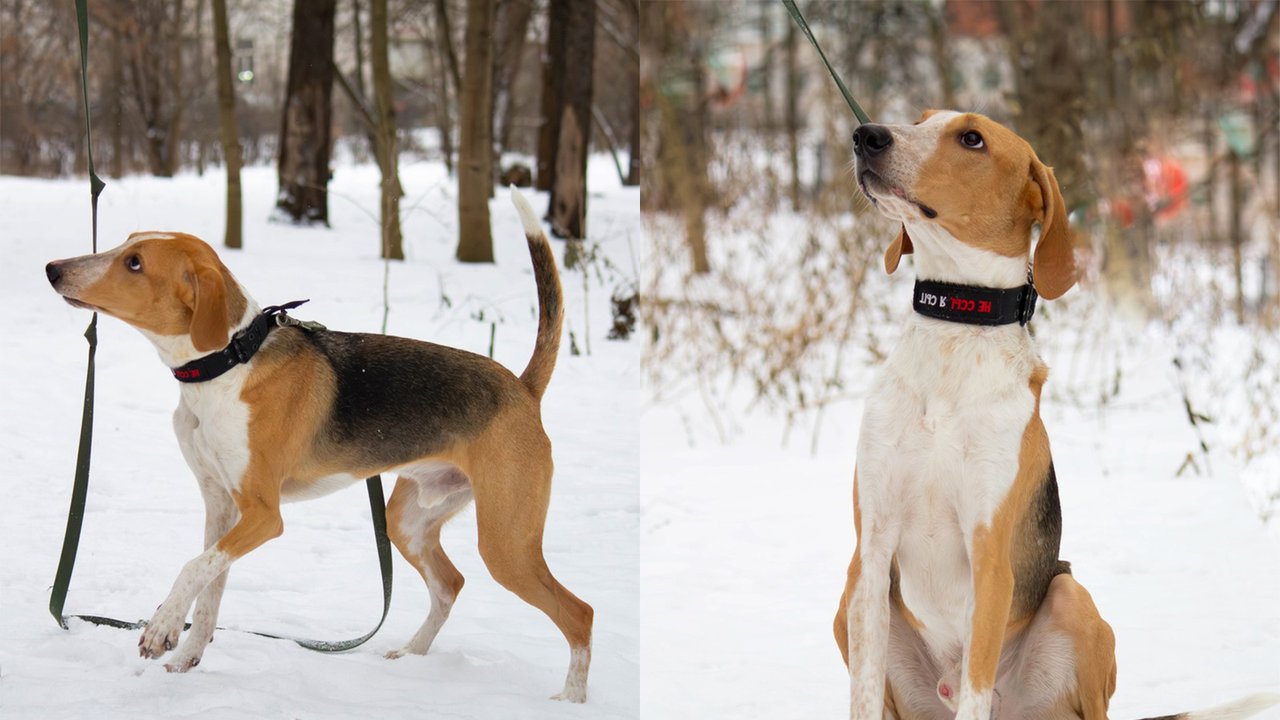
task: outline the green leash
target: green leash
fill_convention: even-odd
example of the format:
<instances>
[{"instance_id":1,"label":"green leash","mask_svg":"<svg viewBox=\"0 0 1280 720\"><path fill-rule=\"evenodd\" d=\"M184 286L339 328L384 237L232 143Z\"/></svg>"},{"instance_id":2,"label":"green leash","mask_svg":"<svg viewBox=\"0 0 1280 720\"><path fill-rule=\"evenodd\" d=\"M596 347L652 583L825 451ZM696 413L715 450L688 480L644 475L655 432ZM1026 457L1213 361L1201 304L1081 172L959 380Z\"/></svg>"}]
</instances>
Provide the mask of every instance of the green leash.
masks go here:
<instances>
[{"instance_id":1,"label":"green leash","mask_svg":"<svg viewBox=\"0 0 1280 720\"><path fill-rule=\"evenodd\" d=\"M781 0L784 6L818 53L822 61L828 70L850 108L856 117L860 124L870 123L870 119L855 100L842 80L830 63L815 38L809 26L801 14L793 0Z\"/></svg>"},{"instance_id":2,"label":"green leash","mask_svg":"<svg viewBox=\"0 0 1280 720\"><path fill-rule=\"evenodd\" d=\"M61 555L56 573L49 609L61 627L66 629L67 625L63 610L77 552L86 498L91 454L94 406L95 362L97 342L96 328L98 315L94 312L84 335L89 345L81 428L71 502ZM93 160L87 80L87 57L88 37L87 0L75 0L79 34L80 62L86 130L86 148L89 170L92 216L92 250L97 253L97 216L98 198L105 184L96 174Z\"/></svg>"},{"instance_id":3,"label":"green leash","mask_svg":"<svg viewBox=\"0 0 1280 720\"><path fill-rule=\"evenodd\" d=\"M94 615L64 615L64 609L78 548L87 496L93 430L97 312L95 312L84 335L89 345L81 428L71 500L63 545L50 598L49 610L61 628L68 629L68 618L76 618L94 624L125 629L138 629L145 626L145 621L132 622ZM385 514L385 501L380 475L366 479L382 580L384 601L382 616L374 629L361 637L342 641L320 641L294 638L253 631L245 631L267 638L291 640L305 648L323 652L341 652L361 645L377 633L388 615L393 584L391 554ZM83 102L85 108L86 146L91 192L93 253L97 252L97 220L98 198L106 184L96 175L92 152L90 109L87 86L88 17L86 0L76 0Z\"/></svg>"}]
</instances>

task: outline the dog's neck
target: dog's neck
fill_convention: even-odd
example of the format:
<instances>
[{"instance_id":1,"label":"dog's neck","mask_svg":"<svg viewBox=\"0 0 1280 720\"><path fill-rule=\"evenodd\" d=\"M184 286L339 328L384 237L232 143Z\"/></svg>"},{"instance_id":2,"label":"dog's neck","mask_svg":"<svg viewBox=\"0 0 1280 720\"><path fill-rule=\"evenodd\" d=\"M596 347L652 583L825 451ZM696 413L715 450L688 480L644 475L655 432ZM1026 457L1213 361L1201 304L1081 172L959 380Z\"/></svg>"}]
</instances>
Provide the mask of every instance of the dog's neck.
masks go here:
<instances>
[{"instance_id":1,"label":"dog's neck","mask_svg":"<svg viewBox=\"0 0 1280 720\"><path fill-rule=\"evenodd\" d=\"M222 349L218 348L202 351L195 348L189 334L171 335L162 335L142 329L143 334L152 342L164 364L170 368L177 368L191 361ZM244 298L245 306L241 317L234 321L228 331L228 339L251 324L255 317L261 313L261 307L236 281L235 288Z\"/></svg>"},{"instance_id":2,"label":"dog's neck","mask_svg":"<svg viewBox=\"0 0 1280 720\"><path fill-rule=\"evenodd\" d=\"M935 222L907 221L905 226L914 248L913 252L917 278L973 286L996 288L1013 288L1026 284L1030 242L1027 242L1028 252L1014 257L1006 256L961 242Z\"/></svg>"}]
</instances>

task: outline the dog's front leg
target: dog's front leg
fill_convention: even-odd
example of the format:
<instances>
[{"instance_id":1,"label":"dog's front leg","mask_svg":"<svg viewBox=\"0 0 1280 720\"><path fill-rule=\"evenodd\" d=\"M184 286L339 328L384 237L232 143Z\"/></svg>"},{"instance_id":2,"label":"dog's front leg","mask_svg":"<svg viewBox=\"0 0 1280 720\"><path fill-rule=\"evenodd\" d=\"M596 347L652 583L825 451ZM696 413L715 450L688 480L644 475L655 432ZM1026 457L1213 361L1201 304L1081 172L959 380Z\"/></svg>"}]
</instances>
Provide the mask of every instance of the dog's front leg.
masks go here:
<instances>
[{"instance_id":1,"label":"dog's front leg","mask_svg":"<svg viewBox=\"0 0 1280 720\"><path fill-rule=\"evenodd\" d=\"M956 720L992 720L994 684L1011 607L1014 581L1010 558L1010 539L1006 523L998 523L993 527L981 524L971 533L970 547L973 587L973 600L969 620L969 635L965 656Z\"/></svg>"},{"instance_id":2,"label":"dog's front leg","mask_svg":"<svg viewBox=\"0 0 1280 720\"><path fill-rule=\"evenodd\" d=\"M233 494L234 503L241 515L233 527L213 545L184 566L169 595L156 612L141 636L139 643L140 654L147 658L158 658L176 645L186 616L197 595L228 570L235 560L283 532L283 525L279 510L279 483L256 481L252 466L239 490Z\"/></svg>"},{"instance_id":3,"label":"dog's front leg","mask_svg":"<svg viewBox=\"0 0 1280 720\"><path fill-rule=\"evenodd\" d=\"M877 514L877 502L864 502L859 493L859 480L855 472L854 491L854 508L857 545L849 568L846 586L836 618L835 629L836 637L847 662L851 686L850 717L854 720L881 720L885 715L885 690L890 619L889 596L890 569L896 538L885 518Z\"/></svg>"},{"instance_id":4,"label":"dog's front leg","mask_svg":"<svg viewBox=\"0 0 1280 720\"><path fill-rule=\"evenodd\" d=\"M198 596L191 626L176 655L165 667L169 672L184 672L198 665L207 646L211 642L216 627L220 603L229 572L224 570L211 581ZM217 481L204 476L199 481L206 509L204 547L206 551L213 547L234 525L239 516L231 495Z\"/></svg>"}]
</instances>

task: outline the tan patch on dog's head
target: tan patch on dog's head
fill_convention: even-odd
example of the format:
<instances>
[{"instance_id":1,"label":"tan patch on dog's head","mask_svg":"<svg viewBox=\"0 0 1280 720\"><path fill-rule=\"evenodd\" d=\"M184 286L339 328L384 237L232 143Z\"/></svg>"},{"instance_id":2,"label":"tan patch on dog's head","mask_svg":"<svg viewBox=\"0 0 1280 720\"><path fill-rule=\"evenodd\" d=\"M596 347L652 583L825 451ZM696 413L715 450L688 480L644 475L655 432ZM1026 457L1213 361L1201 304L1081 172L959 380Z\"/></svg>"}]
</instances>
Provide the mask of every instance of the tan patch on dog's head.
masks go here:
<instances>
[{"instance_id":1,"label":"tan patch on dog's head","mask_svg":"<svg viewBox=\"0 0 1280 720\"><path fill-rule=\"evenodd\" d=\"M1074 284L1078 275L1065 203L1051 169L1043 164L1027 142L1004 126L984 116L968 112L951 118L940 131L936 150L921 163L919 175L911 193L938 213L933 220L962 242L1012 258L1030 252L1030 230L1037 223L1042 228L1033 263L1037 291L1048 300L1059 297Z\"/></svg>"},{"instance_id":2,"label":"tan patch on dog's head","mask_svg":"<svg viewBox=\"0 0 1280 720\"><path fill-rule=\"evenodd\" d=\"M1028 143L1006 127L980 114L926 110L913 125L883 125L893 136L893 144L869 160L860 161L860 182L882 212L895 220L936 223L961 242L1011 258L1029 254L1031 228L1038 223L1042 230L1034 255L1035 284L1040 295L1051 300L1064 294L1078 279L1073 240L1068 224L1065 204L1051 169L1042 163ZM904 226L885 254L885 269L892 274L903 255L912 253L913 246Z\"/></svg>"},{"instance_id":3,"label":"tan patch on dog's head","mask_svg":"<svg viewBox=\"0 0 1280 720\"><path fill-rule=\"evenodd\" d=\"M227 345L231 323L239 320L248 302L212 248L198 238L185 233L133 233L127 242L111 251L54 262L63 274L54 288L72 304L100 311L141 329L161 335L190 335L194 348L204 353Z\"/></svg>"}]
</instances>

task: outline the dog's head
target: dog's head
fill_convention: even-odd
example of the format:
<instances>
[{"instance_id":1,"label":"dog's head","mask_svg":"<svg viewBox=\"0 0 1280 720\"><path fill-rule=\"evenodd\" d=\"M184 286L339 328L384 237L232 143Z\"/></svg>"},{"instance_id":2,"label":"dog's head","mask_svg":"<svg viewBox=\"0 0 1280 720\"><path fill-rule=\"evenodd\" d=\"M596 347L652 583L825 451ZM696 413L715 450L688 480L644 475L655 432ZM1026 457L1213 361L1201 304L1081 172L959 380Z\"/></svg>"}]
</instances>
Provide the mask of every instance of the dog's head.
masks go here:
<instances>
[{"instance_id":1,"label":"dog's head","mask_svg":"<svg viewBox=\"0 0 1280 720\"><path fill-rule=\"evenodd\" d=\"M1044 165L1026 141L1000 124L980 114L929 110L913 125L863 124L853 134L858 186L884 215L903 224L902 230L885 254L885 267L890 274L897 268L901 255L913 253L911 226L938 238L1008 258L1026 258L1030 251L1030 230L1037 222L1042 227L1033 262L1036 289L1041 296L1051 299L1061 296L1075 283L1078 275L1064 201L1051 168Z\"/></svg>"},{"instance_id":2,"label":"dog's head","mask_svg":"<svg viewBox=\"0 0 1280 720\"><path fill-rule=\"evenodd\" d=\"M194 349L205 353L227 345L232 322L239 321L246 308L246 299L230 274L211 247L196 237L180 233L141 232L132 234L124 244L110 251L50 262L45 269L52 287L71 305L104 313L157 336L189 336Z\"/></svg>"}]
</instances>

